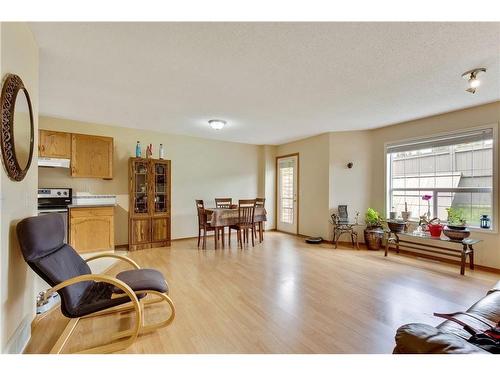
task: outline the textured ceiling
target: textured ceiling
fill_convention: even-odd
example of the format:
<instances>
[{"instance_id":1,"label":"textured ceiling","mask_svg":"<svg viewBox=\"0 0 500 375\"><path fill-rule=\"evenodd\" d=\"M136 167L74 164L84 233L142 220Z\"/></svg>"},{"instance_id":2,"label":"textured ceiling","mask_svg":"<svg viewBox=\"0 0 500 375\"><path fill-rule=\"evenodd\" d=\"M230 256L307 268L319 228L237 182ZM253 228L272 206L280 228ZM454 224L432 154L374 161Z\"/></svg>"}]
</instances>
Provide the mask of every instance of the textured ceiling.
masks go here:
<instances>
[{"instance_id":1,"label":"textured ceiling","mask_svg":"<svg viewBox=\"0 0 500 375\"><path fill-rule=\"evenodd\" d=\"M40 114L64 118L255 144L276 144L325 132L373 128L500 100L500 23L30 23L40 48ZM474 67L487 67L477 95L466 93L461 73ZM222 131L211 130L206 122L212 118L226 119L230 125Z\"/></svg>"}]
</instances>

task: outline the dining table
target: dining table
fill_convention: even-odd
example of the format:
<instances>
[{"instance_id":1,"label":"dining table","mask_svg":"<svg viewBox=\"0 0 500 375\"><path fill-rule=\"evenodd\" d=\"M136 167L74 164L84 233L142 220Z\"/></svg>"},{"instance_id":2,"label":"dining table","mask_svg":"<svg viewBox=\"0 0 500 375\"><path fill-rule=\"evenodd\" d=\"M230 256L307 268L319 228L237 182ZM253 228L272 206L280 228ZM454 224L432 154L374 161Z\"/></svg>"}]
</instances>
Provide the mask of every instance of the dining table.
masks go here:
<instances>
[{"instance_id":1,"label":"dining table","mask_svg":"<svg viewBox=\"0 0 500 375\"><path fill-rule=\"evenodd\" d=\"M204 208L207 215L207 221L216 229L215 233L217 233L217 230L224 227L238 224L239 220L239 211L237 207L231 208ZM254 219L255 223L267 221L267 213L264 207L255 207L254 215ZM218 239L216 234L215 237L215 249L219 248L218 247ZM260 238L262 238L262 231L263 226L259 226Z\"/></svg>"}]
</instances>

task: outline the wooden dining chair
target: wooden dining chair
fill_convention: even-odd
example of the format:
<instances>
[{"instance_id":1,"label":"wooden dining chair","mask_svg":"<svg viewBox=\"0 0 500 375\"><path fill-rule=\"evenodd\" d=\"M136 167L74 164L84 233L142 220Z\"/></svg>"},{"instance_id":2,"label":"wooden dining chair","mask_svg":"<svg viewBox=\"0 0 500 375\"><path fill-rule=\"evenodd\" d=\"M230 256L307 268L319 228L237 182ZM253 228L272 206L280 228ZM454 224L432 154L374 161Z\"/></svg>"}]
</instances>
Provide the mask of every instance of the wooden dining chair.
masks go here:
<instances>
[{"instance_id":1,"label":"wooden dining chair","mask_svg":"<svg viewBox=\"0 0 500 375\"><path fill-rule=\"evenodd\" d=\"M255 198L250 200L239 200L238 211L238 224L232 225L229 228L229 240L230 242L231 232L232 229L237 231L237 237L239 245L243 248L243 242L248 242L249 236L249 231L251 235L252 245L254 247L255 224L254 220L255 208Z\"/></svg>"},{"instance_id":2,"label":"wooden dining chair","mask_svg":"<svg viewBox=\"0 0 500 375\"><path fill-rule=\"evenodd\" d=\"M232 207L232 198L215 198L215 202L216 208L228 208L228 209Z\"/></svg>"},{"instance_id":3,"label":"wooden dining chair","mask_svg":"<svg viewBox=\"0 0 500 375\"><path fill-rule=\"evenodd\" d=\"M212 226L207 220L207 215L206 211L204 207L204 200L196 200L196 204L198 216L198 249L200 246L201 239L203 233L203 238L202 249L206 249L206 240L207 232L214 232L214 236L217 235L216 228Z\"/></svg>"},{"instance_id":4,"label":"wooden dining chair","mask_svg":"<svg viewBox=\"0 0 500 375\"><path fill-rule=\"evenodd\" d=\"M232 199L233 198L215 198L215 202L216 208L230 209L233 208ZM224 245L225 227L222 227L221 231L219 232L218 233L218 238L220 238L219 234L222 234L222 245ZM229 227L227 231L230 231Z\"/></svg>"},{"instance_id":5,"label":"wooden dining chair","mask_svg":"<svg viewBox=\"0 0 500 375\"><path fill-rule=\"evenodd\" d=\"M259 242L262 242L263 240L264 225L263 221L257 221L259 222L255 222L255 226L258 226L259 240ZM255 201L255 208L264 208L265 206L265 198L256 198ZM257 237L257 228L254 228L254 233L256 239Z\"/></svg>"}]
</instances>

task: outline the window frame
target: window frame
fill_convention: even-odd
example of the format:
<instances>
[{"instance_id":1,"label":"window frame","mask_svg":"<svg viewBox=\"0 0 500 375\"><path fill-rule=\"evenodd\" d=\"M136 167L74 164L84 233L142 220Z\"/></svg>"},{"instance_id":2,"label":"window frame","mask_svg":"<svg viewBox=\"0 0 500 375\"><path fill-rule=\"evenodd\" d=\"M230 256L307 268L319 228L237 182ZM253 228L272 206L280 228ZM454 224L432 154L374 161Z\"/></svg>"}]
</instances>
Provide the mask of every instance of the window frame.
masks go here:
<instances>
[{"instance_id":1,"label":"window frame","mask_svg":"<svg viewBox=\"0 0 500 375\"><path fill-rule=\"evenodd\" d=\"M437 133L415 137L384 142L384 177L384 206L386 218L391 208L391 195L392 191L391 186L391 162L388 151L391 146L412 142L417 142L437 138L449 136L457 136L464 133L487 129L492 129L493 170L492 183L493 185L491 190L492 196L492 225L490 229L486 229L470 226L470 230L485 233L497 234L499 217L498 206L498 138L498 123L490 123L484 125ZM441 191L450 192L469 192L483 190L489 188L426 188L425 191L433 191L437 192ZM416 191L425 189L411 188L397 188L398 191ZM435 214L437 209L437 204L433 204ZM410 219L410 222L415 223L416 221Z\"/></svg>"}]
</instances>

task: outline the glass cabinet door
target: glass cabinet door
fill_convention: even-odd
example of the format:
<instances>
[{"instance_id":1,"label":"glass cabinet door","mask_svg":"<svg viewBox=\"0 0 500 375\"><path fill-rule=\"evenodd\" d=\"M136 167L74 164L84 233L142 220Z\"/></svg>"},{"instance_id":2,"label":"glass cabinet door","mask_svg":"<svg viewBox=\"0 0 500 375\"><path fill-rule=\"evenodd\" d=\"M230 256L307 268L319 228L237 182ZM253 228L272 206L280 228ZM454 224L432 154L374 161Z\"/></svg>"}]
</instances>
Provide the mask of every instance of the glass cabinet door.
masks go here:
<instances>
[{"instance_id":1,"label":"glass cabinet door","mask_svg":"<svg viewBox=\"0 0 500 375\"><path fill-rule=\"evenodd\" d=\"M148 213L148 163L145 161L135 161L134 164L134 176L133 180L134 186L133 185L134 193L134 213Z\"/></svg>"},{"instance_id":2,"label":"glass cabinet door","mask_svg":"<svg viewBox=\"0 0 500 375\"><path fill-rule=\"evenodd\" d=\"M168 201L168 164L163 162L154 162L153 168L154 186L154 213L167 213Z\"/></svg>"}]
</instances>

